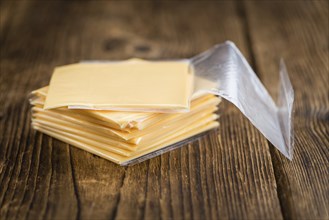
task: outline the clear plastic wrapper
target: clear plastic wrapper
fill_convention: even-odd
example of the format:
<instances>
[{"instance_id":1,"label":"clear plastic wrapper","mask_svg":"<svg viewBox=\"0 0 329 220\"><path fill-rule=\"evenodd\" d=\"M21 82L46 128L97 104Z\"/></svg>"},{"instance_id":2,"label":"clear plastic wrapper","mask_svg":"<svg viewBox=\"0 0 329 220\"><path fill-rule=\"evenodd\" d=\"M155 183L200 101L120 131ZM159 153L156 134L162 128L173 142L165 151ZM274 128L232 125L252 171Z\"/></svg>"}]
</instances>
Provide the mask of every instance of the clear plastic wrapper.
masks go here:
<instances>
[{"instance_id":1,"label":"clear plastic wrapper","mask_svg":"<svg viewBox=\"0 0 329 220\"><path fill-rule=\"evenodd\" d=\"M277 103L275 103L244 57L233 42L226 42L215 46L211 49L192 58L191 61L194 67L196 76L195 83L196 92L203 91L215 94L220 96L234 104L269 141L283 154L291 160L293 156L293 134L292 113L294 97L294 93L287 72L284 62L281 59L280 68L280 80L279 95ZM205 80L211 82L209 83L204 83Z\"/></svg>"},{"instance_id":2,"label":"clear plastic wrapper","mask_svg":"<svg viewBox=\"0 0 329 220\"><path fill-rule=\"evenodd\" d=\"M228 41L222 44L219 44L204 52L191 58L190 60L194 69L195 78L194 79L194 96L205 93L211 93L222 97L235 105L250 121L283 155L292 161L293 155L293 111L294 93L283 59L280 63L280 71L279 96L276 104L242 54L233 42ZM177 148L181 145L178 143L175 144L144 156L128 163L134 164ZM184 140L184 143L190 140Z\"/></svg>"}]
</instances>

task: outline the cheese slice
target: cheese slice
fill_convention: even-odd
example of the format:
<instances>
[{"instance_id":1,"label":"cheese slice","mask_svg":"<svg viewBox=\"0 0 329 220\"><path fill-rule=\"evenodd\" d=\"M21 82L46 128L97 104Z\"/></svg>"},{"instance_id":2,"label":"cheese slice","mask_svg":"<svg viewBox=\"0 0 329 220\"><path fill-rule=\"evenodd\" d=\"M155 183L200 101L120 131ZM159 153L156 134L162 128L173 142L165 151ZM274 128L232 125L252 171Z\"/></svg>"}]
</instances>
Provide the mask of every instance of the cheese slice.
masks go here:
<instances>
[{"instance_id":1,"label":"cheese slice","mask_svg":"<svg viewBox=\"0 0 329 220\"><path fill-rule=\"evenodd\" d=\"M144 150L138 151L130 156L126 156L120 155L112 151L112 148L106 148L104 149L103 145L98 145L97 140L92 144L89 139L77 135L73 135L69 133L66 133L60 130L49 128L41 126L37 123L32 124L35 129L48 135L82 149L116 163L123 165L125 165L133 160L150 153L154 153L157 151L183 140L191 137L195 135L214 128L219 126L218 122L214 121L210 118L210 121L201 119L198 123L196 123L192 126L187 127L180 132L172 136L162 140L163 142L157 143L153 146L149 148L145 148Z\"/></svg>"},{"instance_id":2,"label":"cheese slice","mask_svg":"<svg viewBox=\"0 0 329 220\"><path fill-rule=\"evenodd\" d=\"M134 112L130 112L106 110L70 109L66 106L53 109L44 109L45 104L49 91L49 87L45 87L32 92L30 102L32 105L32 126L36 129L55 138L99 156L105 158L121 165L125 165L153 157L172 148L172 146L193 136L214 128L219 125L216 120L219 116L215 113L218 109L217 106L221 100L214 95L202 93L192 96L190 110L185 113Z\"/></svg>"},{"instance_id":3,"label":"cheese slice","mask_svg":"<svg viewBox=\"0 0 329 220\"><path fill-rule=\"evenodd\" d=\"M119 136L127 140L128 139L135 137L143 133L147 133L152 131L152 129L160 123L169 123L173 121L178 118L185 117L190 117L190 113L196 112L200 110L213 107L217 105L220 101L220 99L212 95L208 95L201 98L201 97L196 100L192 101L191 106L190 112L186 113L164 114L159 113L154 116L153 115L139 123L139 127L143 129L133 129L128 128L123 130L119 130L115 127L112 127L112 125L96 118L90 117L84 113L73 110L64 109L60 110L55 109L53 110L44 110L41 102L37 105L32 108L32 112L36 112L41 113L60 119L62 118L71 123L85 126L90 127L96 131L101 132L107 130L109 134L114 134L114 136ZM101 127L101 130L97 129Z\"/></svg>"},{"instance_id":4,"label":"cheese slice","mask_svg":"<svg viewBox=\"0 0 329 220\"><path fill-rule=\"evenodd\" d=\"M168 124L161 124L153 128L149 133L145 133L135 137L134 140L137 139L137 141L125 140L118 138L114 137L103 132L99 132L99 130L91 129L85 126L73 124L61 119L48 116L42 113L33 114L33 118L32 122L40 125L49 127L57 129L61 131L78 135L91 139L96 139L104 142L110 144L110 148L123 148L132 151L142 148L150 145L157 140L160 140L164 137L170 134L174 134L178 132L196 121L206 117L207 117L217 109L214 107L208 109L200 111L191 118L183 118L179 120L174 121Z\"/></svg>"},{"instance_id":5,"label":"cheese slice","mask_svg":"<svg viewBox=\"0 0 329 220\"><path fill-rule=\"evenodd\" d=\"M74 109L89 109L127 111L173 112L187 112L189 109L190 97L193 90L193 70L188 61L146 61L138 59L132 59L125 61L117 62L95 63L82 63L67 65L55 68L50 83L49 88L44 107L46 109L51 109L61 107L66 107Z\"/></svg>"},{"instance_id":6,"label":"cheese slice","mask_svg":"<svg viewBox=\"0 0 329 220\"><path fill-rule=\"evenodd\" d=\"M167 119L172 117L177 114L168 114L145 112L125 112L117 111L95 110L69 110L66 108L59 109L52 109L46 111L55 111L61 114L78 115L82 120L95 122L96 121L105 126L120 130L123 130L129 132L133 128L140 130L144 129L150 126L159 121ZM40 89L33 91L31 96L30 103L40 108L44 108L44 102L46 98L48 91L48 86L47 86ZM202 104L206 100L210 99L218 103L222 99L218 98L220 97L214 98L216 96L209 94L204 94L204 95L197 97L192 98L190 110L192 111L194 106Z\"/></svg>"}]
</instances>

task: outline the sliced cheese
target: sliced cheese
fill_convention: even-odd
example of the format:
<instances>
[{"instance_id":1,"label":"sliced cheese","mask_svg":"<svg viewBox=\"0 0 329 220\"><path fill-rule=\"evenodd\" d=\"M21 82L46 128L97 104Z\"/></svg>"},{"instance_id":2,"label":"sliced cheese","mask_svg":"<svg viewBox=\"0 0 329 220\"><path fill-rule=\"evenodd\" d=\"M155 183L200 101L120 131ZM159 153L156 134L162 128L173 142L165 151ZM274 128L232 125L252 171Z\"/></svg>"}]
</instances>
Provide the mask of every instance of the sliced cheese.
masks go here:
<instances>
[{"instance_id":1,"label":"sliced cheese","mask_svg":"<svg viewBox=\"0 0 329 220\"><path fill-rule=\"evenodd\" d=\"M138 59L132 59L125 61L117 62L95 63L82 63L67 65L55 68L50 83L49 88L44 107L46 109L51 109L61 107L65 107L83 109L92 109L130 111L173 112L185 112L189 110L190 97L193 90L193 71L188 61L146 61Z\"/></svg>"}]
</instances>

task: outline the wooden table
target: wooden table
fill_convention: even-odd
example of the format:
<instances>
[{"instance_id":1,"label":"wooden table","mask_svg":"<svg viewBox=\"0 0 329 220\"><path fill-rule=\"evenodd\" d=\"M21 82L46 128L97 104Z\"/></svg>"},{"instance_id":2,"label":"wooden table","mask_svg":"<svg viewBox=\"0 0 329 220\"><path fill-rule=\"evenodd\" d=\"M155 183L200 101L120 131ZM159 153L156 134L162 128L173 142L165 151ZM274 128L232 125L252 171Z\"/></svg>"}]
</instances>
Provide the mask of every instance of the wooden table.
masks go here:
<instances>
[{"instance_id":1,"label":"wooden table","mask_svg":"<svg viewBox=\"0 0 329 220\"><path fill-rule=\"evenodd\" d=\"M125 1L106 2L102 1L76 2L54 1L1 1L1 29L0 156L0 219L202 219L329 219L329 159L328 46L328 1L304 1L192 1L163 2ZM190 57L226 40L234 41L249 61L272 95L276 95L279 58L284 57L295 92L295 145L294 158L292 162L283 157L251 124L236 108L225 101L221 108L220 128L179 149L131 167L121 167L32 130L30 124L31 119L27 95L31 91L48 84L54 66L85 60L102 59L125 59L133 56L151 59Z\"/></svg>"}]
</instances>

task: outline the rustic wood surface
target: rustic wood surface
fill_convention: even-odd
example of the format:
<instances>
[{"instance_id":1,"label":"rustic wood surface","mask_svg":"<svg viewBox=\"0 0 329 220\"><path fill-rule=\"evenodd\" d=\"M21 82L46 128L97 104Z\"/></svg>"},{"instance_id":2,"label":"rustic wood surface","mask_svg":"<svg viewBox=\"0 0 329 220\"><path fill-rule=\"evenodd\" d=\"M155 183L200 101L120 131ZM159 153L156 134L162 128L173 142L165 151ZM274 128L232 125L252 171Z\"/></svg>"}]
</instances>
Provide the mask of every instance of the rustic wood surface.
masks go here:
<instances>
[{"instance_id":1,"label":"rustic wood surface","mask_svg":"<svg viewBox=\"0 0 329 220\"><path fill-rule=\"evenodd\" d=\"M226 1L222 2L210 1L177 2L113 1L66 2L62 1L1 1L0 10L0 58L0 118L0 219L215 219L329 219L329 141L328 58L328 1L311 1ZM212 131L181 148L131 167L121 167L32 130L30 124L30 108L27 98L28 92L48 84L54 66L90 59L125 59L133 56L151 59L190 57L228 39L234 41L248 59L270 92L275 95L278 78L278 65L280 56L285 59L295 92L295 148L293 161L287 160L266 140L236 108L226 102L221 106L220 130Z\"/></svg>"}]
</instances>

